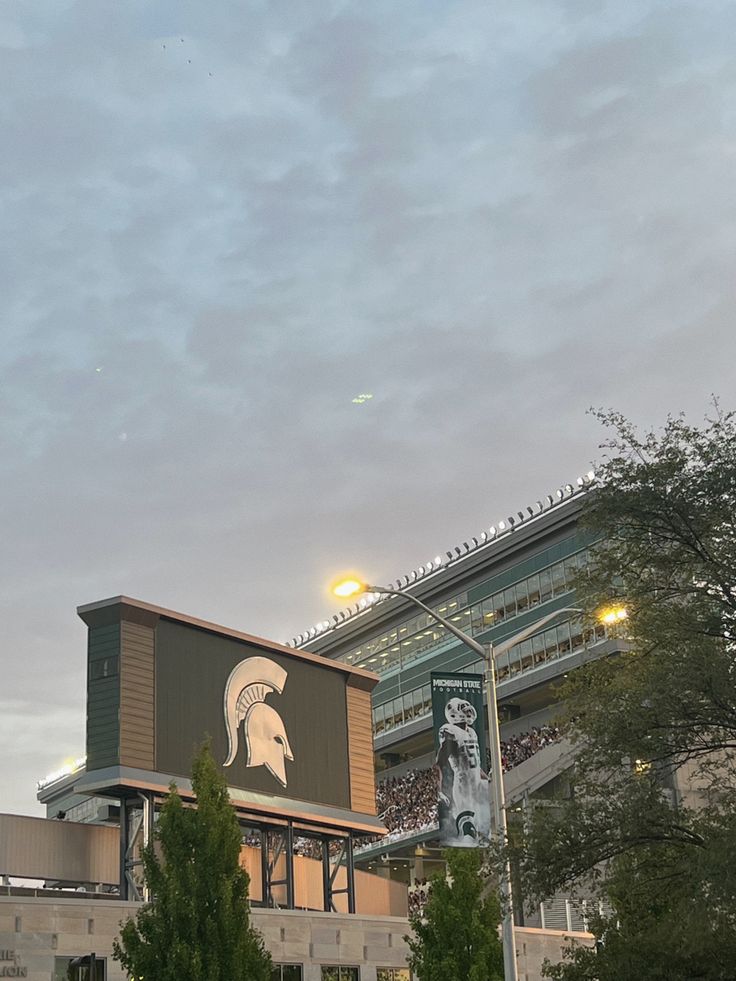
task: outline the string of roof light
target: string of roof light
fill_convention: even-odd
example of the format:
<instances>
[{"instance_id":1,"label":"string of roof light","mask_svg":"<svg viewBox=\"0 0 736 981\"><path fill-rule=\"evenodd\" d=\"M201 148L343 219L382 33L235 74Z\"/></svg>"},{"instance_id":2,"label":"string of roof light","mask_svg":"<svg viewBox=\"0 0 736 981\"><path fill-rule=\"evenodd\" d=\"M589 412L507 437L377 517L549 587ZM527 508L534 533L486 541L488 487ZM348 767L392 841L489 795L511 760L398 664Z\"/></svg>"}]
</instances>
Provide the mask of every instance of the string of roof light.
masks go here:
<instances>
[{"instance_id":1,"label":"string of roof light","mask_svg":"<svg viewBox=\"0 0 736 981\"><path fill-rule=\"evenodd\" d=\"M500 521L459 545L436 556L428 562L399 577L393 582L388 584L388 588L400 591L452 565L478 549L488 546L502 538L509 536L520 526L534 520L575 496L587 492L597 479L593 470L577 478L575 485L568 483L530 505ZM335 614L328 620L323 620L286 642L285 646L299 647L326 633L336 629L344 623L363 614L373 606L392 597L377 593L367 593L354 605Z\"/></svg>"},{"instance_id":2,"label":"string of roof light","mask_svg":"<svg viewBox=\"0 0 736 981\"><path fill-rule=\"evenodd\" d=\"M75 760L70 761L58 770L49 774L43 778L37 781L37 789L41 790L65 777L75 773L84 768L86 764L86 755Z\"/></svg>"}]
</instances>

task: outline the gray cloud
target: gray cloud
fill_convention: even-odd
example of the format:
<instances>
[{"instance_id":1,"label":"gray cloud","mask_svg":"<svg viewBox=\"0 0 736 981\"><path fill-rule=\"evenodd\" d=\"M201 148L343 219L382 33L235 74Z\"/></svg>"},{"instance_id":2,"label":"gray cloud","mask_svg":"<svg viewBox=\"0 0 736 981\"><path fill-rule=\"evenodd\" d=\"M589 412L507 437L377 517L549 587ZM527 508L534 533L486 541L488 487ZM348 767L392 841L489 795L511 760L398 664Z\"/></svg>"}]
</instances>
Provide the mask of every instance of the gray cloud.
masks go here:
<instances>
[{"instance_id":1,"label":"gray cloud","mask_svg":"<svg viewBox=\"0 0 736 981\"><path fill-rule=\"evenodd\" d=\"M0 348L0 444L4 529L2 570L4 810L32 809L35 779L83 749L84 632L75 605L122 592L283 640L335 609L323 586L336 569L358 565L373 579L390 579L589 467L601 436L586 407L612 404L647 424L681 408L702 416L711 392L730 392L736 342L731 320L736 210L733 182L736 74L729 45L736 15L723 3L520 2L502 10L476 0L396 4L159 4L70 1L18 7L0 14L0 119L5 137L0 154L2 344ZM363 406L351 401L361 391L374 394Z\"/></svg>"}]
</instances>

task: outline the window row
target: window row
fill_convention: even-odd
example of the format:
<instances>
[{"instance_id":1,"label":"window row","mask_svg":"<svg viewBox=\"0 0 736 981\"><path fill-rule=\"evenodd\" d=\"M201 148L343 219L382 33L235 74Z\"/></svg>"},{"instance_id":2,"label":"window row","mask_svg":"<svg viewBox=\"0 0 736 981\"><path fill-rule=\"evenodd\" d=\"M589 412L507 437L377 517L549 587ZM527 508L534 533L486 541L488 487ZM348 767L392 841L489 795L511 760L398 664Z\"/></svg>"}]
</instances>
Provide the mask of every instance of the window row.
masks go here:
<instances>
[{"instance_id":1,"label":"window row","mask_svg":"<svg viewBox=\"0 0 736 981\"><path fill-rule=\"evenodd\" d=\"M72 967L73 957L56 957L54 967L54 981L105 981L107 974L107 960L103 957L97 957L95 966L94 978L90 979L90 970L88 965ZM321 968L321 981L360 981L360 970L358 966L328 965ZM303 966L299 964L288 964L274 963L270 981L303 981ZM408 968L379 968L377 970L377 981L410 981L410 972Z\"/></svg>"},{"instance_id":2,"label":"window row","mask_svg":"<svg viewBox=\"0 0 736 981\"><path fill-rule=\"evenodd\" d=\"M497 678L499 682L565 656L582 650L605 639L607 630L601 625L586 627L578 620L569 620L557 626L551 627L531 637L502 654L496 660ZM426 684L373 709L373 731L376 736L415 719L430 714L432 710L430 685ZM465 673L483 673L485 667L484 662L476 662L461 670Z\"/></svg>"},{"instance_id":3,"label":"window row","mask_svg":"<svg viewBox=\"0 0 736 981\"><path fill-rule=\"evenodd\" d=\"M588 551L581 551L469 607L465 605L467 593L436 607L437 611L466 632L474 636L572 590L577 573L588 563ZM346 656L345 660L382 674L404 667L416 659L437 649L446 641L454 639L445 628L425 614L394 630L363 645Z\"/></svg>"},{"instance_id":4,"label":"window row","mask_svg":"<svg viewBox=\"0 0 736 981\"><path fill-rule=\"evenodd\" d=\"M431 689L430 684L426 684L419 688L415 689L377 707L373 709L373 730L375 736L420 717L430 714L432 710ZM484 662L477 662L462 669L464 673L482 673L484 669Z\"/></svg>"},{"instance_id":5,"label":"window row","mask_svg":"<svg viewBox=\"0 0 736 981\"><path fill-rule=\"evenodd\" d=\"M103 957L96 958L94 978L90 978L90 969L88 965L72 967L73 957L56 957L54 965L54 981L105 981L107 974L107 960ZM335 966L330 965L321 967L321 981L360 981L360 969L356 966ZM273 963L271 981L303 981L303 966L299 964L289 964ZM410 981L410 972L408 968L379 968L377 970L377 981Z\"/></svg>"}]
</instances>

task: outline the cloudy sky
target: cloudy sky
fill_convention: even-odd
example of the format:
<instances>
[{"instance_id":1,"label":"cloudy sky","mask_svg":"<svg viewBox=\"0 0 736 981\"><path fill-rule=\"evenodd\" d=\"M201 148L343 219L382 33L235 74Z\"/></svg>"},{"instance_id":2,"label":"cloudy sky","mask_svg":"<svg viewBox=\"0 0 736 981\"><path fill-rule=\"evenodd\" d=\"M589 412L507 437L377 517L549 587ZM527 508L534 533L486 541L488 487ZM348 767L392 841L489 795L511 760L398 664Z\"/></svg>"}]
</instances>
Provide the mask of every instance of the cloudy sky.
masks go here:
<instances>
[{"instance_id":1,"label":"cloudy sky","mask_svg":"<svg viewBox=\"0 0 736 981\"><path fill-rule=\"evenodd\" d=\"M85 632L76 605L123 593L282 641L336 611L324 584L340 568L355 566L379 582L396 576L589 468L603 434L586 408L612 405L646 426L682 409L701 419L714 392L733 408L736 214L736 6L731 2L661 0L408 0L263 2L184 0L9 0L0 11L0 334L0 494L2 526L0 613L0 810L36 812L35 780L84 749Z\"/></svg>"}]
</instances>

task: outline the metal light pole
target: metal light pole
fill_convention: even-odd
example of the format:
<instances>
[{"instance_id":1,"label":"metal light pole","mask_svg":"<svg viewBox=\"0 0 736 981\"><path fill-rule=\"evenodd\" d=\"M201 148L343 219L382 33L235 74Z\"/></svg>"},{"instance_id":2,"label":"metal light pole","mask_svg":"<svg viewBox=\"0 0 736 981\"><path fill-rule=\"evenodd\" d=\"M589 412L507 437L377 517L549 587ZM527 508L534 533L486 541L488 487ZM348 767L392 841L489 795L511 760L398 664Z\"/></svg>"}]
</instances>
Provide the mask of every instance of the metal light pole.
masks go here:
<instances>
[{"instance_id":1,"label":"metal light pole","mask_svg":"<svg viewBox=\"0 0 736 981\"><path fill-rule=\"evenodd\" d=\"M362 584L362 591L404 598L421 609L442 625L470 649L479 655L486 665L485 673L486 695L488 705L489 735L491 747L491 766L493 785L493 812L496 832L500 840L505 844L507 831L500 734L496 694L495 657L522 641L560 614L567 612L582 612L576 608L562 608L548 614L494 648L492 644L483 645L458 628L455 624L432 609L412 594L386 587ZM506 858L500 884L504 913L502 924L502 935L505 981L518 981L513 913L513 899L510 864Z\"/></svg>"}]
</instances>

